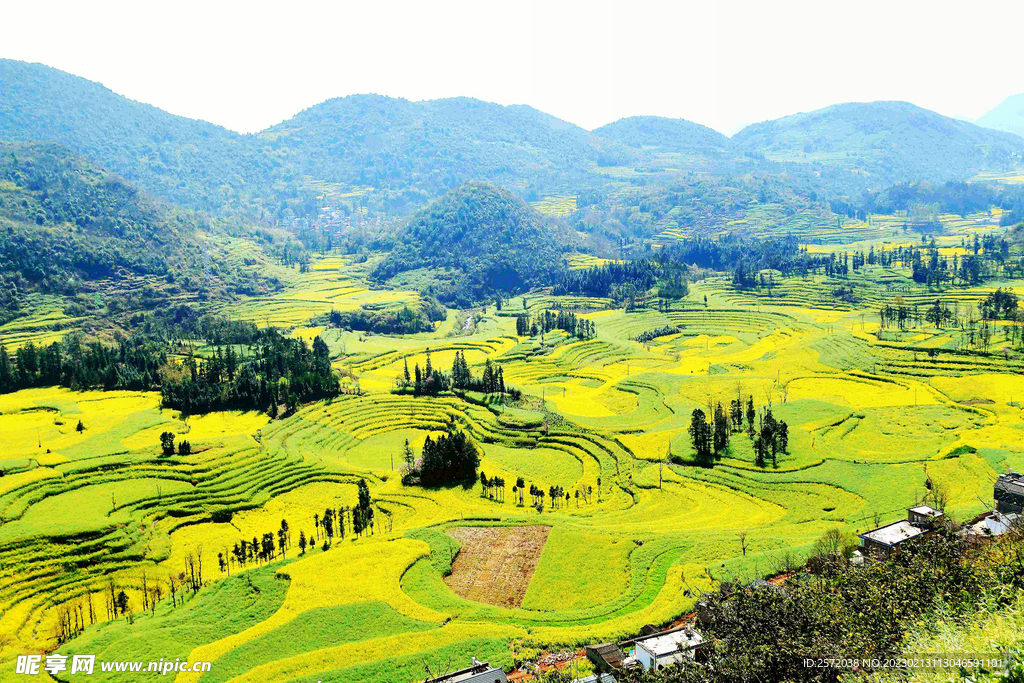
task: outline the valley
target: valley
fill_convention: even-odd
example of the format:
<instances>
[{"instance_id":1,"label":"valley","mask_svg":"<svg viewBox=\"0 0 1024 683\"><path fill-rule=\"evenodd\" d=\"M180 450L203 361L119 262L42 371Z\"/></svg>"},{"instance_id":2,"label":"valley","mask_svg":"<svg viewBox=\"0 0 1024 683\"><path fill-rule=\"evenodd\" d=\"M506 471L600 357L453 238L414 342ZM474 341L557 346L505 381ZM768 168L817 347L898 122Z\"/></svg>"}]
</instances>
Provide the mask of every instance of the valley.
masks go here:
<instances>
[{"instance_id":1,"label":"valley","mask_svg":"<svg viewBox=\"0 0 1024 683\"><path fill-rule=\"evenodd\" d=\"M478 658L517 680L562 681L594 672L583 648L696 623L710 635L761 595L796 595L801 586L833 595L878 571L881 595L895 604L924 554L864 564L857 538L926 505L950 524L943 551L967 547L958 527L992 510L996 478L1024 468L1024 306L1024 144L1004 106L998 131L900 102L848 103L751 125L729 137L685 119L633 116L589 131L529 107L462 98L418 101L365 94L327 100L261 132L245 135L129 100L100 85L42 65L0 59L0 681L23 679L14 666L27 653L96 656L103 661L206 661L209 671L174 670L175 683L412 683ZM888 637L858 643L894 657L912 645L974 641L952 628L927 628L916 618L940 614L989 634L1020 620L1020 546L989 544L990 584L952 583L970 572L936 575L934 602L916 598L874 620L833 614L835 624L874 624ZM57 682L124 681L123 670L45 672L39 677ZM687 683L736 680L706 668Z\"/></svg>"}]
</instances>

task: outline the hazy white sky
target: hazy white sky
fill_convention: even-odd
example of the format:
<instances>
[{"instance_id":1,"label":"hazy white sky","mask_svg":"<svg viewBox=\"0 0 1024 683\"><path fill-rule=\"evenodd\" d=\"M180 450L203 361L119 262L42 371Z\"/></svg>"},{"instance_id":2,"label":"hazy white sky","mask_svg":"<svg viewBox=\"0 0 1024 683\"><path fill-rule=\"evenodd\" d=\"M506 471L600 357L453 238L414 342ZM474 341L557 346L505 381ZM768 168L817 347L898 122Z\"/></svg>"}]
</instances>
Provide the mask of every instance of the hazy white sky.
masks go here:
<instances>
[{"instance_id":1,"label":"hazy white sky","mask_svg":"<svg viewBox=\"0 0 1024 683\"><path fill-rule=\"evenodd\" d=\"M527 104L590 129L628 115L647 114L690 119L730 134L748 123L844 101L903 99L953 117L976 118L1010 94L1024 91L1020 43L1015 34L1024 21L1024 2L996 0L956 3L939 0L738 0L661 2L649 0L448 1L280 2L156 1L3 2L0 57L41 62L99 82L122 94L184 116L205 119L245 133L260 130L330 97L369 92L418 100L463 95L506 104Z\"/></svg>"}]
</instances>

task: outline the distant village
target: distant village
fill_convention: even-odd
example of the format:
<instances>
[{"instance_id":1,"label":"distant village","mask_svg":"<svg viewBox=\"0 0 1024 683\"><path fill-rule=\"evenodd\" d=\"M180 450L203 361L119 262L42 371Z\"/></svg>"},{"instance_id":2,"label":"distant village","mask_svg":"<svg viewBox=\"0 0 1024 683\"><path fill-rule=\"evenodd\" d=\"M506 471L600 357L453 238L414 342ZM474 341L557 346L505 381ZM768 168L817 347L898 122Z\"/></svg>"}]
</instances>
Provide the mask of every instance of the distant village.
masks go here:
<instances>
[{"instance_id":1,"label":"distant village","mask_svg":"<svg viewBox=\"0 0 1024 683\"><path fill-rule=\"evenodd\" d=\"M637 666L649 671L680 664L685 660L700 661L702 649L708 644L697 629L695 614L683 623L661 628L649 624L634 638L616 643L608 642L586 646L581 653L571 653L567 658L551 657L547 666L561 668L576 659L584 656L595 673L580 678L574 678L572 683L617 683L616 673ZM925 537L946 519L944 511L922 504L907 509L907 518L889 523L859 535L860 546L849 558L854 567L868 562L888 559L904 545ZM1010 472L999 476L994 484L992 509L977 516L963 525L959 533L979 542L999 537L1013 530L1024 530L1024 474ZM427 683L517 683L535 678L530 672L519 671L511 674L473 657L469 667L423 680ZM765 580L754 580L752 588L766 584Z\"/></svg>"}]
</instances>

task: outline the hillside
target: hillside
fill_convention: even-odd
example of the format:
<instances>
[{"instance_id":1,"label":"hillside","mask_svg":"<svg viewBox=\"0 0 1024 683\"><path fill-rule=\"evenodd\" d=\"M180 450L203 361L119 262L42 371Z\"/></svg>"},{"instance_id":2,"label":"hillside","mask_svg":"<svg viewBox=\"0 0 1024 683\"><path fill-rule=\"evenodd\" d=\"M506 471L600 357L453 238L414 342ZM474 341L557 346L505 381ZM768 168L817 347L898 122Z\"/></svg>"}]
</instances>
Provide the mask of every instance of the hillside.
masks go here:
<instances>
[{"instance_id":1,"label":"hillside","mask_svg":"<svg viewBox=\"0 0 1024 683\"><path fill-rule=\"evenodd\" d=\"M279 199L296 196L300 184L290 179L273 158L260 149L255 139L206 122L176 116L150 105L132 101L99 84L46 66L11 60L0 60L0 140L54 142L65 145L157 196L189 208L220 212L245 211L250 215L260 215L265 207L278 208L274 201L265 201L274 189ZM288 203L294 212L302 210L301 202L293 200Z\"/></svg>"},{"instance_id":2,"label":"hillside","mask_svg":"<svg viewBox=\"0 0 1024 683\"><path fill-rule=\"evenodd\" d=\"M302 173L331 182L351 185L399 188L413 186L437 194L470 180L481 179L515 186L552 188L581 177L598 162L601 144L580 128L526 106L503 106L469 98L457 98L418 102L373 95L357 95L329 100L306 110L258 135Z\"/></svg>"},{"instance_id":3,"label":"hillside","mask_svg":"<svg viewBox=\"0 0 1024 683\"><path fill-rule=\"evenodd\" d=\"M980 126L1011 133L1024 137L1024 92L1008 98L978 119L976 123Z\"/></svg>"},{"instance_id":4,"label":"hillside","mask_svg":"<svg viewBox=\"0 0 1024 683\"><path fill-rule=\"evenodd\" d=\"M982 170L1006 170L1020 163L1024 157L1024 140L1016 136L946 117L905 102L874 102L870 103L846 103L748 126L731 139L741 149L778 161L815 162L870 173L883 183L909 179L926 180L965 179Z\"/></svg>"},{"instance_id":5,"label":"hillside","mask_svg":"<svg viewBox=\"0 0 1024 683\"><path fill-rule=\"evenodd\" d=\"M423 269L444 271L443 281L434 288L442 301L464 304L487 297L496 292L513 293L552 283L561 269L560 252L575 238L568 229L543 216L506 190L484 182L471 182L451 191L413 216L390 255L375 271L374 277L381 280L389 279L400 273Z\"/></svg>"},{"instance_id":6,"label":"hillside","mask_svg":"<svg viewBox=\"0 0 1024 683\"><path fill-rule=\"evenodd\" d=\"M647 149L658 152L671 152L713 156L725 153L730 146L729 138L710 128L682 119L675 119L653 116L635 116L621 119L591 131L595 136L636 148Z\"/></svg>"},{"instance_id":7,"label":"hillside","mask_svg":"<svg viewBox=\"0 0 1024 683\"><path fill-rule=\"evenodd\" d=\"M98 281L140 278L160 288L163 296L183 291L212 296L230 291L251 293L265 290L273 285L256 272L244 272L228 262L222 246L209 235L216 231L201 215L168 206L66 148L53 144L0 143L0 320L15 316L25 294L35 292L71 296L97 291Z\"/></svg>"}]
</instances>

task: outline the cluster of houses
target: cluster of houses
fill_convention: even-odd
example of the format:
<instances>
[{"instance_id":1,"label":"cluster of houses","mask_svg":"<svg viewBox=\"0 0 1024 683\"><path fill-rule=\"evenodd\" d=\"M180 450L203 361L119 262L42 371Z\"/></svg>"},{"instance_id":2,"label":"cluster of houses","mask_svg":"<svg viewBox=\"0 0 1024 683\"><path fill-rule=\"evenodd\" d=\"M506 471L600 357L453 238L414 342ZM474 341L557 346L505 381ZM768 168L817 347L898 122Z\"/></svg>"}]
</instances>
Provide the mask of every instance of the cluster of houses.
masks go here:
<instances>
[{"instance_id":1,"label":"cluster of houses","mask_svg":"<svg viewBox=\"0 0 1024 683\"><path fill-rule=\"evenodd\" d=\"M1001 536L1016 526L1024 525L1024 476L1016 471L999 475L994 485L993 496L995 504L993 509L978 516L963 526L962 532L969 537L981 539ZM907 509L907 519L888 524L860 535L861 547L854 554L853 561L858 564L866 559L883 559L889 556L905 543L927 535L944 516L943 512L926 505L920 505Z\"/></svg>"},{"instance_id":2,"label":"cluster of houses","mask_svg":"<svg viewBox=\"0 0 1024 683\"><path fill-rule=\"evenodd\" d=\"M621 669L639 666L649 671L654 671L689 660L695 659L700 649L704 644L704 638L689 624L661 631L652 625L645 626L640 637L620 643L606 643L585 647L585 654L598 672L593 678L595 682L614 681L613 673Z\"/></svg>"},{"instance_id":3,"label":"cluster of houses","mask_svg":"<svg viewBox=\"0 0 1024 683\"><path fill-rule=\"evenodd\" d=\"M639 666L651 671L678 664L687 659L694 659L704 642L703 638L690 624L663 630L651 625L643 627L641 635L637 638L619 643L604 643L585 647L585 654L597 673L577 679L573 683L616 683L615 673L622 669ZM508 683L508 679L503 670L478 661L473 658L471 667L429 679L424 683Z\"/></svg>"},{"instance_id":4,"label":"cluster of houses","mask_svg":"<svg viewBox=\"0 0 1024 683\"><path fill-rule=\"evenodd\" d=\"M652 625L644 626L640 637L619 643L603 643L585 647L585 655L598 672L574 683L616 683L615 673L623 669L639 666L652 671L697 658L704 643L703 637L689 624L661 631ZM859 564L868 559L883 559L895 552L904 544L928 535L944 517L944 513L927 505L919 505L907 509L907 518L861 534L861 547L853 553L852 563ZM978 516L965 525L962 533L979 538L998 537L1011 529L1024 527L1024 474L1009 472L998 477L994 485L995 508ZM429 680L424 683L509 683L503 670L478 661L474 658L470 667Z\"/></svg>"}]
</instances>

